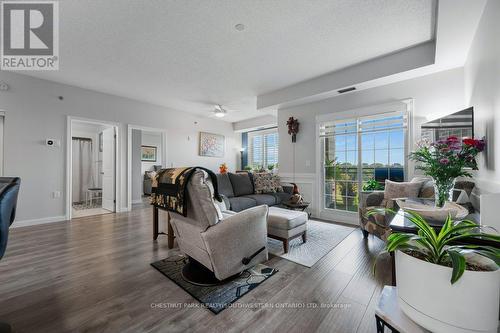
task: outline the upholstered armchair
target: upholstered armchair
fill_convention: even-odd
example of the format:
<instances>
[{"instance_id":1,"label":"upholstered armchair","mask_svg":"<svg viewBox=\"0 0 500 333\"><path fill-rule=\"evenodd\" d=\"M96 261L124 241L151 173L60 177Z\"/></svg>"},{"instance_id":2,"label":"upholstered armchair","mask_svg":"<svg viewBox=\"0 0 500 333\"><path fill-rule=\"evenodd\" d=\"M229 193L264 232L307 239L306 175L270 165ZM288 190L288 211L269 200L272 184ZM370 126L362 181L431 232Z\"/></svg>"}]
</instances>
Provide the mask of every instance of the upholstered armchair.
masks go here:
<instances>
[{"instance_id":1,"label":"upholstered armchair","mask_svg":"<svg viewBox=\"0 0 500 333\"><path fill-rule=\"evenodd\" d=\"M394 208L395 201L391 199L387 199L384 191L362 191L359 195L359 219L360 227L365 238L370 234L373 234L385 242L392 231L386 223L384 214L376 214L366 218L366 213L372 209L379 208ZM434 187L432 179L420 178L414 178L410 183L414 185L421 183L418 188L413 197L428 198L434 198Z\"/></svg>"},{"instance_id":2,"label":"upholstered armchair","mask_svg":"<svg viewBox=\"0 0 500 333\"><path fill-rule=\"evenodd\" d=\"M386 223L384 214L376 214L366 218L366 213L370 210L376 208L395 208L395 200L389 198L384 191L362 191L359 196L359 221L361 229L365 238L371 233L384 241L386 241L391 232L390 228ZM452 201L456 202L467 208L472 213L475 207L468 201L464 202L463 199L458 201L462 191L468 199L475 185L473 181L461 180L455 183ZM407 196L412 197L427 198L434 199L434 184L433 179L421 177L416 177L411 180L410 185L421 184L413 194ZM476 216L470 215L466 218L476 220Z\"/></svg>"},{"instance_id":3,"label":"upholstered armchair","mask_svg":"<svg viewBox=\"0 0 500 333\"><path fill-rule=\"evenodd\" d=\"M180 250L188 256L189 260L182 270L182 276L187 280L195 284L208 285L214 284L238 274L244 270L268 260L267 241L267 221L268 207L264 205L253 207L238 213L227 211L224 202L220 203L214 199L214 189L209 176L205 171L197 169L191 177L187 186L187 216L170 212L172 225Z\"/></svg>"}]
</instances>

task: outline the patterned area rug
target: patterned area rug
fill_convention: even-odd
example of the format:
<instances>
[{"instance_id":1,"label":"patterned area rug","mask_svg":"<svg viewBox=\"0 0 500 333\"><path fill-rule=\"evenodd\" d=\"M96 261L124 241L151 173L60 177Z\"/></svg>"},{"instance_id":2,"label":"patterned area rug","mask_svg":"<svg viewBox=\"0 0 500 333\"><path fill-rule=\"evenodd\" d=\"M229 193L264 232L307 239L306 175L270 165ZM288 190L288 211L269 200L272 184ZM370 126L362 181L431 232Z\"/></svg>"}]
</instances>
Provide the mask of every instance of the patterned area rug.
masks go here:
<instances>
[{"instance_id":1,"label":"patterned area rug","mask_svg":"<svg viewBox=\"0 0 500 333\"><path fill-rule=\"evenodd\" d=\"M307 267L311 267L334 248L353 231L357 228L313 220L309 220L307 227L307 241L304 245L301 238L297 238L292 240L289 245L289 252L285 254L283 248L283 242L268 238L268 247L269 253L297 263Z\"/></svg>"},{"instance_id":2,"label":"patterned area rug","mask_svg":"<svg viewBox=\"0 0 500 333\"><path fill-rule=\"evenodd\" d=\"M265 265L259 264L250 269L246 270L238 277L222 285L207 287L200 286L192 284L184 280L181 275L181 271L186 259L183 255L177 254L151 264L151 265L187 292L214 313L217 314L229 306L234 302L276 273L278 270Z\"/></svg>"},{"instance_id":3,"label":"patterned area rug","mask_svg":"<svg viewBox=\"0 0 500 333\"><path fill-rule=\"evenodd\" d=\"M83 210L97 208L101 208L102 206L101 202L97 202L95 201L91 203L93 204L88 204L88 205L84 202L77 202L73 203L72 207L76 210Z\"/></svg>"}]
</instances>

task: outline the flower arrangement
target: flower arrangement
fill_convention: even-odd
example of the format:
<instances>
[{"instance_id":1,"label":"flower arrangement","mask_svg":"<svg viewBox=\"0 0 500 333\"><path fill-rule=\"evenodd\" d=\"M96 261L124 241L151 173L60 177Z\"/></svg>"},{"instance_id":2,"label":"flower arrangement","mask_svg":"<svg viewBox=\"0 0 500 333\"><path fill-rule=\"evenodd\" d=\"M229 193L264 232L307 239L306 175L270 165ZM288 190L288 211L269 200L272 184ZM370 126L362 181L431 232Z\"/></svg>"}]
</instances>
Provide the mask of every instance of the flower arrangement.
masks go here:
<instances>
[{"instance_id":1,"label":"flower arrangement","mask_svg":"<svg viewBox=\"0 0 500 333\"><path fill-rule=\"evenodd\" d=\"M224 174L227 173L228 169L227 165L225 164L227 163L222 163L219 167L219 172L220 174Z\"/></svg>"},{"instance_id":2,"label":"flower arrangement","mask_svg":"<svg viewBox=\"0 0 500 333\"><path fill-rule=\"evenodd\" d=\"M419 162L417 168L423 171L425 175L430 176L434 179L436 196L436 205L442 207L445 202L449 200L450 191L453 189L455 178L460 177L473 177L469 170L478 170L476 156L485 149L485 141L469 138L461 140L454 136L451 136L446 139L430 143L423 141L418 144L418 149L409 156L414 161Z\"/></svg>"}]
</instances>

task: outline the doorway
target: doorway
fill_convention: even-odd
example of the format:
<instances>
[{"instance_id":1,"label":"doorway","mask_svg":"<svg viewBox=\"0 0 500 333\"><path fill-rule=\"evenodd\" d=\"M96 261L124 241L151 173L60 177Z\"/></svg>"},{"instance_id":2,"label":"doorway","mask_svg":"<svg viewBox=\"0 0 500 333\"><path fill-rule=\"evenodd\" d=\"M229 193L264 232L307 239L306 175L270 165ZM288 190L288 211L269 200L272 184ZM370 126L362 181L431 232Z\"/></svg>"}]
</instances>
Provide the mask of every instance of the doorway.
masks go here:
<instances>
[{"instance_id":1,"label":"doorway","mask_svg":"<svg viewBox=\"0 0 500 333\"><path fill-rule=\"evenodd\" d=\"M70 164L69 168L70 174L70 218L75 218L112 213L116 212L116 185L117 165L116 160L117 146L116 137L117 127L103 122L71 119L70 124Z\"/></svg>"},{"instance_id":2,"label":"doorway","mask_svg":"<svg viewBox=\"0 0 500 333\"><path fill-rule=\"evenodd\" d=\"M144 207L149 206L152 184L151 178L157 170L167 167L167 135L166 130L132 125L128 125L128 132L128 209L131 210Z\"/></svg>"}]
</instances>

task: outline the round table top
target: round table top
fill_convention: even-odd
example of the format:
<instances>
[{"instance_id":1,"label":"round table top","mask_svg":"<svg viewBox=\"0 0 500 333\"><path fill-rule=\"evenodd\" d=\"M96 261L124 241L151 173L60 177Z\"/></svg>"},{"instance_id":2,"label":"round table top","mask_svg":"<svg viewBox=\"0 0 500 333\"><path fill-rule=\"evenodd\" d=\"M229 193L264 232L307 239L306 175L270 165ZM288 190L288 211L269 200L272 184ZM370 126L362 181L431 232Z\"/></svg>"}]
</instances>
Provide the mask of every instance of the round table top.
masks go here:
<instances>
[{"instance_id":1,"label":"round table top","mask_svg":"<svg viewBox=\"0 0 500 333\"><path fill-rule=\"evenodd\" d=\"M295 208L306 208L311 204L308 202L304 202L304 201L300 203L293 203L289 201L286 201L282 204L288 207Z\"/></svg>"}]
</instances>

